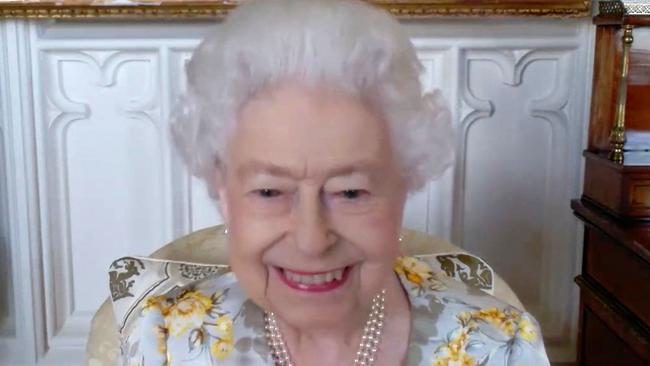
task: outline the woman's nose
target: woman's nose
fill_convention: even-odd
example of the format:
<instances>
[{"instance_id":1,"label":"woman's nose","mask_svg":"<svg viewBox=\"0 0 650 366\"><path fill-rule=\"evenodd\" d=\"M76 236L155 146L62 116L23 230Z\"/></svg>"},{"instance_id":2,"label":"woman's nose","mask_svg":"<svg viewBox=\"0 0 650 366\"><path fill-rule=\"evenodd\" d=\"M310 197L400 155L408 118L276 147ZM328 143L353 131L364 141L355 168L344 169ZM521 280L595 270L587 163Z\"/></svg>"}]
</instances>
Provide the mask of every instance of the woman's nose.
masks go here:
<instances>
[{"instance_id":1,"label":"woman's nose","mask_svg":"<svg viewBox=\"0 0 650 366\"><path fill-rule=\"evenodd\" d=\"M324 204L322 204L320 193L300 196L294 207L294 216L293 225L294 239L298 250L307 256L316 257L325 253L336 243L336 237L331 231L326 215Z\"/></svg>"}]
</instances>

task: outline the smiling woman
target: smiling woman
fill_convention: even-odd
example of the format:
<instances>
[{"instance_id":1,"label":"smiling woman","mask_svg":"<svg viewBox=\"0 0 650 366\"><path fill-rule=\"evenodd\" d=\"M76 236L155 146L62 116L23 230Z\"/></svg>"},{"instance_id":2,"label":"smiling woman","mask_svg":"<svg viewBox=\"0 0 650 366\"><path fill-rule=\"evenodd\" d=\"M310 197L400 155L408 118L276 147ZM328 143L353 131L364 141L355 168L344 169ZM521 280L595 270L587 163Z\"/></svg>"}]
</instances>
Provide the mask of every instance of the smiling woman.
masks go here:
<instances>
[{"instance_id":1,"label":"smiling woman","mask_svg":"<svg viewBox=\"0 0 650 366\"><path fill-rule=\"evenodd\" d=\"M252 300L278 315L286 341L305 350L294 351L296 362L311 363L307 356L313 354L327 337L318 331L336 332L343 339L359 339L362 321L370 308L372 299L383 287L387 289L387 303L396 316L386 320L386 326L395 326L392 348L406 351L407 325L391 323L399 314L408 315L408 306L401 295L397 278L390 273L395 259L399 254L397 243L406 191L384 123L358 97L319 86L307 87L296 81L271 86L241 109L237 127L229 142L226 166L238 172L262 158L271 165L243 178L225 175L218 193L231 240L230 264ZM351 341L338 358L330 360L329 365L344 360L344 355L354 354L357 342ZM342 278L325 283L323 276L340 274ZM331 319L350 319L338 325ZM320 340L310 345L307 339Z\"/></svg>"},{"instance_id":2,"label":"smiling woman","mask_svg":"<svg viewBox=\"0 0 650 366\"><path fill-rule=\"evenodd\" d=\"M221 29L205 38L187 66L188 93L180 102L173 129L175 142L190 171L205 180L226 222L230 267L205 272L200 265L152 262L146 259L124 258L113 263L111 288L122 339L123 365L432 365L548 365L538 324L528 313L504 303L478 288L447 276L431 261L402 256L399 239L406 196L443 172L451 164L454 138L447 109L439 93L422 96L419 78L420 64L410 42L390 15L359 0L251 0L233 12ZM262 33L256 24L268 25Z\"/></svg>"}]
</instances>

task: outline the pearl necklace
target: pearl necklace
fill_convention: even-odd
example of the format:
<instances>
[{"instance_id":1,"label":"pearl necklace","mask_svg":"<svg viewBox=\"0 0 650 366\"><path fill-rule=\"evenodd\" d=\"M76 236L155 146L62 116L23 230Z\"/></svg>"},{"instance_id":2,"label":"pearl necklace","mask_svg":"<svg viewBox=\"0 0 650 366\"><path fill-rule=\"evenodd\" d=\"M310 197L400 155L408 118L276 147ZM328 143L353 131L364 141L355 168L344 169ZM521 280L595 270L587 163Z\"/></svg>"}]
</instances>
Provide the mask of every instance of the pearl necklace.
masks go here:
<instances>
[{"instance_id":1,"label":"pearl necklace","mask_svg":"<svg viewBox=\"0 0 650 366\"><path fill-rule=\"evenodd\" d=\"M383 290L373 298L371 310L362 335L360 344L354 362L354 366L370 366L374 364L375 357L382 334L384 319L384 307L386 290ZM264 318L267 343L271 351L272 358L276 366L294 366L278 325L274 312L265 312Z\"/></svg>"}]
</instances>

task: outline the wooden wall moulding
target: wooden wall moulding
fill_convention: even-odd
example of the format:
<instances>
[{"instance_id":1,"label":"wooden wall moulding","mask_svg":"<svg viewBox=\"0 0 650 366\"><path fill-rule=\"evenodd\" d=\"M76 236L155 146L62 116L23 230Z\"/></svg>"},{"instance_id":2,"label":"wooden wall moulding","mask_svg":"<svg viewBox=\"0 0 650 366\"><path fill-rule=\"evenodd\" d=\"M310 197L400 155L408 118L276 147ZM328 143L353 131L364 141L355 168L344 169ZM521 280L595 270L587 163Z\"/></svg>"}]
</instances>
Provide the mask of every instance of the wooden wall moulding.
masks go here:
<instances>
[{"instance_id":1,"label":"wooden wall moulding","mask_svg":"<svg viewBox=\"0 0 650 366\"><path fill-rule=\"evenodd\" d=\"M141 0L0 0L0 18L202 18L214 18L222 17L237 4L239 0L169 0L163 1ZM535 16L558 17L588 17L591 13L591 0L368 0L400 17L491 16Z\"/></svg>"}]
</instances>

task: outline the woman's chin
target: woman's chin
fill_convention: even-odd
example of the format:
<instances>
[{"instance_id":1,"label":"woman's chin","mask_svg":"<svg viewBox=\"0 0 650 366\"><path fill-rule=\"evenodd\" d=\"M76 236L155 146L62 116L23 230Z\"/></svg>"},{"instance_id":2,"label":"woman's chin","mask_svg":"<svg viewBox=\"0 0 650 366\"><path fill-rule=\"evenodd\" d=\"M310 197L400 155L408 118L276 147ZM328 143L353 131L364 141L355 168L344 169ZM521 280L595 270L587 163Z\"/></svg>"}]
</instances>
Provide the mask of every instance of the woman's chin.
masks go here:
<instances>
[{"instance_id":1,"label":"woman's chin","mask_svg":"<svg viewBox=\"0 0 650 366\"><path fill-rule=\"evenodd\" d=\"M354 311L355 307L343 306L333 307L329 306L319 308L304 305L291 308L283 308L275 314L281 321L293 327L303 331L308 330L313 331L318 329L323 330L340 328L338 326L348 325L352 323L359 323L363 319Z\"/></svg>"}]
</instances>

